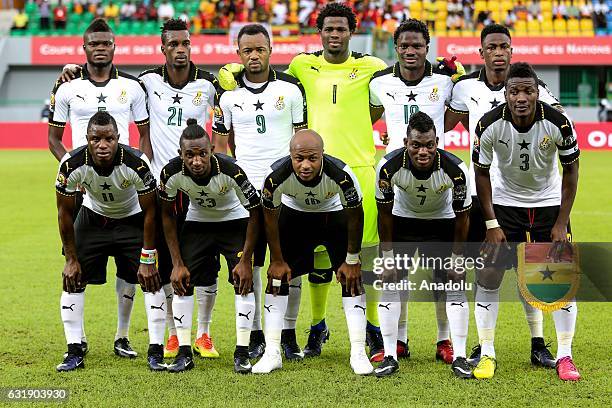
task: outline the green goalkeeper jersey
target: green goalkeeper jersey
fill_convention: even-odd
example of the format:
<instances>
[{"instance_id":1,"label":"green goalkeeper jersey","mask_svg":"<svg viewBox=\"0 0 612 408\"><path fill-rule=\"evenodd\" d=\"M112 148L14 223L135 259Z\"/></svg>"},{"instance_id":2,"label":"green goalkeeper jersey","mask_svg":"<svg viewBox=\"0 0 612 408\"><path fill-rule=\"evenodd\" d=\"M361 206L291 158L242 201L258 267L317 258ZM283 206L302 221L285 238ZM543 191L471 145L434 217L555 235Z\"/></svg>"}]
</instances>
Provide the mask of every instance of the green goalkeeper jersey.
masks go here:
<instances>
[{"instance_id":1,"label":"green goalkeeper jersey","mask_svg":"<svg viewBox=\"0 0 612 408\"><path fill-rule=\"evenodd\" d=\"M297 78L305 89L307 104L308 127L318 132L323 138L325 152L342 160L351 167L375 166L375 149L369 107L369 82L374 73L387 67L385 63L379 58L353 52L346 62L335 64L326 62L322 50L314 53L300 54L294 57L287 72Z\"/></svg>"}]
</instances>

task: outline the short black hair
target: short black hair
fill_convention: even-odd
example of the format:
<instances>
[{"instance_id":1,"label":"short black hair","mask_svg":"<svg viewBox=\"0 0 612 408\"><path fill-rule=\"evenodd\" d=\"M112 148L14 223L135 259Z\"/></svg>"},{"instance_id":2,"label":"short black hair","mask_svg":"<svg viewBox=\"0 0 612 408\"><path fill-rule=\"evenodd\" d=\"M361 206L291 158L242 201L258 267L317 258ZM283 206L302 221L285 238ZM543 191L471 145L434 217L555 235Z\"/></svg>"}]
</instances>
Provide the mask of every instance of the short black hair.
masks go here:
<instances>
[{"instance_id":1,"label":"short black hair","mask_svg":"<svg viewBox=\"0 0 612 408\"><path fill-rule=\"evenodd\" d=\"M414 129L421 133L426 133L433 129L435 135L436 131L435 125L433 119L424 112L420 111L415 113L410 117L409 122L407 129L407 137L410 137L411 131Z\"/></svg>"},{"instance_id":2,"label":"short black hair","mask_svg":"<svg viewBox=\"0 0 612 408\"><path fill-rule=\"evenodd\" d=\"M112 34L114 34L111 28L106 21L102 18L95 18L87 28L84 33L83 36L84 37L88 34L94 32L108 32Z\"/></svg>"},{"instance_id":3,"label":"short black hair","mask_svg":"<svg viewBox=\"0 0 612 408\"><path fill-rule=\"evenodd\" d=\"M198 124L196 118L189 118L186 123L187 125L183 131L180 138L179 145L181 147L184 140L194 140L204 138L210 143L210 139L207 133L203 127Z\"/></svg>"},{"instance_id":4,"label":"short black hair","mask_svg":"<svg viewBox=\"0 0 612 408\"><path fill-rule=\"evenodd\" d=\"M536 84L538 84L538 78L536 73L533 69L531 65L525 62L516 62L510 66L508 74L506 78L506 85L511 78L533 78Z\"/></svg>"},{"instance_id":5,"label":"short black hair","mask_svg":"<svg viewBox=\"0 0 612 408\"><path fill-rule=\"evenodd\" d=\"M354 13L351 8L341 3L331 2L326 5L318 14L316 22L318 30L322 31L324 23L325 18L330 17L343 17L347 18L350 32L354 32L357 26L356 17Z\"/></svg>"},{"instance_id":6,"label":"short black hair","mask_svg":"<svg viewBox=\"0 0 612 408\"><path fill-rule=\"evenodd\" d=\"M110 124L112 125L115 132L118 133L118 127L116 121L113 116L106 111L98 111L89 119L87 127L87 134L89 134L92 126L106 126Z\"/></svg>"},{"instance_id":7,"label":"short black hair","mask_svg":"<svg viewBox=\"0 0 612 408\"><path fill-rule=\"evenodd\" d=\"M237 38L237 43L239 43L242 36L247 35L252 35L263 34L267 40L269 45L271 44L270 37L268 32L265 27L260 24L249 24L242 27L239 32Z\"/></svg>"},{"instance_id":8,"label":"short black hair","mask_svg":"<svg viewBox=\"0 0 612 408\"><path fill-rule=\"evenodd\" d=\"M494 23L493 23L486 26L485 26L481 32L481 45L484 44L484 41L487 35L492 34L498 33L507 35L510 40L511 40L511 35L509 29L505 26L500 24Z\"/></svg>"},{"instance_id":9,"label":"short black hair","mask_svg":"<svg viewBox=\"0 0 612 408\"><path fill-rule=\"evenodd\" d=\"M188 28L186 22L180 19L176 18L174 19L170 19L164 22L164 23L161 27L161 39L163 45L165 42L165 33L169 31L188 31Z\"/></svg>"},{"instance_id":10,"label":"short black hair","mask_svg":"<svg viewBox=\"0 0 612 408\"><path fill-rule=\"evenodd\" d=\"M410 18L399 25L399 27L395 30L394 35L394 44L398 45L397 44L398 39L401 33L406 32L421 32L428 46L430 42L430 36L429 31L425 23L421 21L416 19Z\"/></svg>"}]
</instances>

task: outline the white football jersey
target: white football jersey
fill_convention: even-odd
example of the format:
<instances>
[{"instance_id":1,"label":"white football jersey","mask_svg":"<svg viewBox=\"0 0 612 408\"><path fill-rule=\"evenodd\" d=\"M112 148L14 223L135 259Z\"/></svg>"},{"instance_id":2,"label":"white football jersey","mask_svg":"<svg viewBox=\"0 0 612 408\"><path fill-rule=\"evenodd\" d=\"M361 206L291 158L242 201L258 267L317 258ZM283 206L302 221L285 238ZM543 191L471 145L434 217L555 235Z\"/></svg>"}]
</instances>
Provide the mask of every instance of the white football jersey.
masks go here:
<instances>
[{"instance_id":1,"label":"white football jersey","mask_svg":"<svg viewBox=\"0 0 612 408\"><path fill-rule=\"evenodd\" d=\"M441 73L426 60L424 77L415 81L408 81L403 78L400 73L399 63L385 69L374 74L370 82L370 104L375 107L384 107L387 130L389 137L389 143L385 149L388 153L404 146L404 141L410 117L418 111L426 112L433 120L436 128L436 135L439 139L438 147L444 150L444 116L446 105L450 100L453 84L450 76Z\"/></svg>"},{"instance_id":2,"label":"white football jersey","mask_svg":"<svg viewBox=\"0 0 612 408\"><path fill-rule=\"evenodd\" d=\"M213 108L217 81L211 73L200 69L191 63L188 82L181 88L174 87L169 81L165 65L141 73L139 77L146 87L150 117L150 136L153 153L152 170L157 179L162 169L172 158L176 157L182 132L187 126L186 121L191 118L195 118L200 126L205 127L209 107Z\"/></svg>"},{"instance_id":3,"label":"white football jersey","mask_svg":"<svg viewBox=\"0 0 612 408\"><path fill-rule=\"evenodd\" d=\"M111 67L111 79L105 82L95 82L90 78L86 63L80 70L80 77L68 82L61 83L58 79L51 94L49 125L57 127L65 127L66 122L70 121L72 132L72 149L88 144L86 138L88 121L97 111L107 111L116 121L119 133L119 142L129 146L129 132L130 114L137 125L143 125L149 122L149 115L146 102L146 92L141 81L130 75L120 71L115 67Z\"/></svg>"},{"instance_id":4,"label":"white football jersey","mask_svg":"<svg viewBox=\"0 0 612 408\"><path fill-rule=\"evenodd\" d=\"M495 108L505 102L505 88L503 84L496 86L491 85L488 81L485 74L485 68L479 70L460 78L453 88L449 109L455 112L469 115L470 155L471 157L474 140L476 125L485 113ZM559 105L559 101L555 97L548 89L546 85L543 81L539 80L539 100L547 103L551 105ZM471 184L471 195L476 196L474 164L470 161L469 169ZM490 173L492 179L498 175L497 164L494 160L492 164Z\"/></svg>"},{"instance_id":5,"label":"white football jersey","mask_svg":"<svg viewBox=\"0 0 612 408\"><path fill-rule=\"evenodd\" d=\"M257 88L246 86L242 76L238 80L240 87L232 91L226 91L219 94L215 112L213 130L222 135L228 135L233 128L235 145L235 153L239 166L245 170L250 181L256 186L261 186L267 171L272 163L289 154L289 144L295 130L307 127L306 102L304 90L300 82L290 75L271 69L267 84Z\"/></svg>"},{"instance_id":6,"label":"white football jersey","mask_svg":"<svg viewBox=\"0 0 612 408\"><path fill-rule=\"evenodd\" d=\"M186 221L209 222L218 222L250 217L248 210L260 206L260 198L256 190L247 178L243 170L238 166L233 158L220 154L214 154L211 158L211 173L204 179L194 179L184 165L180 157L175 157L162 169L159 186L159 193L161 198L168 201L174 201L179 189L189 196L189 207L186 217Z\"/></svg>"},{"instance_id":7,"label":"white football jersey","mask_svg":"<svg viewBox=\"0 0 612 408\"><path fill-rule=\"evenodd\" d=\"M455 218L455 214L470 209L472 201L469 192L468 168L463 161L449 152L438 149L434 159L434 164L430 170L426 172L419 171L412 165L406 148L401 148L387 154L378 164L376 172L377 176L376 201L382 203L393 203L393 214L400 217L426 219L444 219Z\"/></svg>"},{"instance_id":8,"label":"white football jersey","mask_svg":"<svg viewBox=\"0 0 612 408\"><path fill-rule=\"evenodd\" d=\"M294 172L290 156L285 157L272 164L265 178L262 190L262 200L264 207L271 209L278 208L282 204L298 211L307 212L322 212L339 211L343 208L352 208L360 206L362 201L362 195L357 178L349 167L339 159L324 154L321 172L316 178L309 182L302 181Z\"/></svg>"},{"instance_id":9,"label":"white football jersey","mask_svg":"<svg viewBox=\"0 0 612 408\"><path fill-rule=\"evenodd\" d=\"M538 101L534 123L526 128L522 128L514 124L507 104L502 105L484 115L477 124L472 157L473 164L478 167L489 168L496 157L498 165L498 176L492 181L493 203L499 205L530 208L561 205L561 181L557 161L557 155L562 164L568 164L578 159L580 153L577 143L576 133L570 120L563 114L548 104Z\"/></svg>"},{"instance_id":10,"label":"white football jersey","mask_svg":"<svg viewBox=\"0 0 612 408\"><path fill-rule=\"evenodd\" d=\"M138 196L155 191L156 181L150 170L148 159L143 153L126 145L120 144L114 158L113 167L106 169L99 168L94 163L86 146L79 147L65 155L60 164L56 184L56 191L63 195L74 196L81 186L86 189L86 193L83 197L83 205L96 213L109 218L120 219L139 213L141 209Z\"/></svg>"}]
</instances>

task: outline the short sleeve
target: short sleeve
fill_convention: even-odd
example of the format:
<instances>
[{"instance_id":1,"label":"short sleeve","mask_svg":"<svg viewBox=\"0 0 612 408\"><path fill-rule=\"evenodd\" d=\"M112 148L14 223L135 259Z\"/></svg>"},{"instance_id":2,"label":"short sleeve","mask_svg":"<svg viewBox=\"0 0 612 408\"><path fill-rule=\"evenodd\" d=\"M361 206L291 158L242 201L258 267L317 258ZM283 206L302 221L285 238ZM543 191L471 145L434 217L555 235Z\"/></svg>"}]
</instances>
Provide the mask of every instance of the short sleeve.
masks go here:
<instances>
[{"instance_id":1,"label":"short sleeve","mask_svg":"<svg viewBox=\"0 0 612 408\"><path fill-rule=\"evenodd\" d=\"M306 98L305 91L302 84L299 81L297 85L298 90L295 90L291 108L293 126L295 129L306 128L307 126L307 113Z\"/></svg>"},{"instance_id":2,"label":"short sleeve","mask_svg":"<svg viewBox=\"0 0 612 408\"><path fill-rule=\"evenodd\" d=\"M378 90L375 82L374 81L370 81L369 86L369 102L371 107L378 108L382 107L383 105L378 96Z\"/></svg>"},{"instance_id":3,"label":"short sleeve","mask_svg":"<svg viewBox=\"0 0 612 408\"><path fill-rule=\"evenodd\" d=\"M65 127L66 122L68 121L69 113L69 94L68 90L69 84L57 84L52 91L50 98L50 108L49 125L57 127Z\"/></svg>"},{"instance_id":4,"label":"short sleeve","mask_svg":"<svg viewBox=\"0 0 612 408\"><path fill-rule=\"evenodd\" d=\"M392 181L393 173L390 172L387 164L388 162L386 158L382 158L378 164L376 170L376 187L375 194L377 202L383 204L393 203L394 199L394 191Z\"/></svg>"},{"instance_id":5,"label":"short sleeve","mask_svg":"<svg viewBox=\"0 0 612 408\"><path fill-rule=\"evenodd\" d=\"M133 91L134 95L131 106L132 115L134 119L134 122L138 125L146 125L149 121L149 114L147 106L147 98L146 89L143 82L139 80L133 84Z\"/></svg>"},{"instance_id":6,"label":"short sleeve","mask_svg":"<svg viewBox=\"0 0 612 408\"><path fill-rule=\"evenodd\" d=\"M342 179L338 184L340 191L340 198L342 205L346 208L355 208L361 206L363 198L362 193L360 189L359 182L353 172L349 166L345 166L342 170L344 173L343 181Z\"/></svg>"},{"instance_id":7,"label":"short sleeve","mask_svg":"<svg viewBox=\"0 0 612 408\"><path fill-rule=\"evenodd\" d=\"M71 168L70 163L67 161L72 157L67 153L62 161L59 166L56 180L55 184L56 190L59 194L66 196L74 196L77 191L77 187L79 182L78 177L78 173L74 172L75 169Z\"/></svg>"},{"instance_id":8,"label":"short sleeve","mask_svg":"<svg viewBox=\"0 0 612 408\"><path fill-rule=\"evenodd\" d=\"M566 123L557 128L555 132L551 132L553 135L554 141L557 147L560 162L564 165L570 164L578 159L580 152L577 141L577 135L574 127L570 120L566 118Z\"/></svg>"},{"instance_id":9,"label":"short sleeve","mask_svg":"<svg viewBox=\"0 0 612 408\"><path fill-rule=\"evenodd\" d=\"M452 206L455 213L463 212L469 210L472 204L469 172L467 167L464 162L461 162L458 167L458 173L453 176Z\"/></svg>"},{"instance_id":10,"label":"short sleeve","mask_svg":"<svg viewBox=\"0 0 612 408\"><path fill-rule=\"evenodd\" d=\"M230 107L228 103L229 95L226 91L220 94L217 92L214 98L214 107L213 130L216 133L223 135L229 135L231 127L232 122L231 111Z\"/></svg>"},{"instance_id":11,"label":"short sleeve","mask_svg":"<svg viewBox=\"0 0 612 408\"><path fill-rule=\"evenodd\" d=\"M236 166L239 170L235 176L231 177L233 187L242 205L248 210L258 207L262 203L256 189L254 187L250 182L240 167Z\"/></svg>"},{"instance_id":12,"label":"short sleeve","mask_svg":"<svg viewBox=\"0 0 612 408\"><path fill-rule=\"evenodd\" d=\"M549 89L547 85L543 82L539 80L539 100L553 106L556 105L560 105L559 101Z\"/></svg>"},{"instance_id":13,"label":"short sleeve","mask_svg":"<svg viewBox=\"0 0 612 408\"><path fill-rule=\"evenodd\" d=\"M486 169L490 168L493 157L493 126L489 126L483 129L481 118L476 127L472 156L472 160L475 166Z\"/></svg>"},{"instance_id":14,"label":"short sleeve","mask_svg":"<svg viewBox=\"0 0 612 408\"><path fill-rule=\"evenodd\" d=\"M455 84L451 92L451 96L449 104L449 109L453 112L459 114L469 114L469 110L467 105L465 102L466 98L467 86L465 86L465 82L461 81Z\"/></svg>"},{"instance_id":15,"label":"short sleeve","mask_svg":"<svg viewBox=\"0 0 612 408\"><path fill-rule=\"evenodd\" d=\"M129 167L133 169L132 182L136 189L139 195L144 195L156 190L156 181L150 169L150 164L146 156L143 153L138 159L137 163Z\"/></svg>"},{"instance_id":16,"label":"short sleeve","mask_svg":"<svg viewBox=\"0 0 612 408\"><path fill-rule=\"evenodd\" d=\"M160 180L158 188L158 193L161 199L168 201L175 201L178 191L178 177L173 177L174 175L169 172L169 167L165 166L162 170L160 174Z\"/></svg>"},{"instance_id":17,"label":"short sleeve","mask_svg":"<svg viewBox=\"0 0 612 408\"><path fill-rule=\"evenodd\" d=\"M262 187L262 203L264 208L271 209L276 209L281 206L282 189L280 183L277 183L275 179L275 172L270 168L264 180L264 183Z\"/></svg>"}]
</instances>

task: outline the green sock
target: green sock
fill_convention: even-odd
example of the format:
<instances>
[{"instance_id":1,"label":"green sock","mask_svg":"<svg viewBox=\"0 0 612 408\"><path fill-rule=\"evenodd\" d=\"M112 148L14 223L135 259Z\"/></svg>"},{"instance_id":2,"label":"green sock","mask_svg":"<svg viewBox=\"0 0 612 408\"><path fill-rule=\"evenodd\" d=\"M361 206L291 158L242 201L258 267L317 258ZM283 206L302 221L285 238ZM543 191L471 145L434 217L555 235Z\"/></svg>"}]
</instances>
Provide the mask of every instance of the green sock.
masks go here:
<instances>
[{"instance_id":1,"label":"green sock","mask_svg":"<svg viewBox=\"0 0 612 408\"><path fill-rule=\"evenodd\" d=\"M375 326L380 327L378 316L378 310L379 296L380 292L374 289L373 285L364 284L365 291L366 295L366 313L367 321L371 324Z\"/></svg>"},{"instance_id":2,"label":"green sock","mask_svg":"<svg viewBox=\"0 0 612 408\"><path fill-rule=\"evenodd\" d=\"M321 322L326 316L327 305L327 301L329 290L331 286L331 282L321 283L315 283L309 282L310 290L311 308L311 312L312 318L311 325L314 326Z\"/></svg>"}]
</instances>

